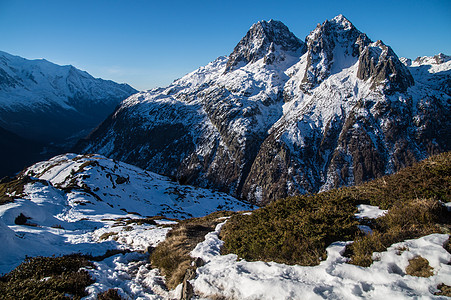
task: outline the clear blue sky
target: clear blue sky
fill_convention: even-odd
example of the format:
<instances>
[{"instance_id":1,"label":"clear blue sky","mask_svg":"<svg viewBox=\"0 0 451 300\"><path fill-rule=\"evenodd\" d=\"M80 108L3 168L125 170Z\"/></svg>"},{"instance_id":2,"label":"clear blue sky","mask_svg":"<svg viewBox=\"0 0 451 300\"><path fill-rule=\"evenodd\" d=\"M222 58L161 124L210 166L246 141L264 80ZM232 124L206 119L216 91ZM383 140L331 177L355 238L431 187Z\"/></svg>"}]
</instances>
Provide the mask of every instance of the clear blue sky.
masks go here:
<instances>
[{"instance_id":1,"label":"clear blue sky","mask_svg":"<svg viewBox=\"0 0 451 300\"><path fill-rule=\"evenodd\" d=\"M97 77L127 83L140 90L163 86L222 55L228 55L254 22L261 20L275 19L284 22L297 37L303 39L316 25L341 13L347 17L358 29L366 33L373 40L381 39L393 48L398 55L411 58L442 52L451 56L451 0L412 0L352 1L348 0L318 1L250 0L232 1L209 0L205 1L84 0L0 0L0 50L30 59L41 58L60 64L71 64Z\"/></svg>"}]
</instances>

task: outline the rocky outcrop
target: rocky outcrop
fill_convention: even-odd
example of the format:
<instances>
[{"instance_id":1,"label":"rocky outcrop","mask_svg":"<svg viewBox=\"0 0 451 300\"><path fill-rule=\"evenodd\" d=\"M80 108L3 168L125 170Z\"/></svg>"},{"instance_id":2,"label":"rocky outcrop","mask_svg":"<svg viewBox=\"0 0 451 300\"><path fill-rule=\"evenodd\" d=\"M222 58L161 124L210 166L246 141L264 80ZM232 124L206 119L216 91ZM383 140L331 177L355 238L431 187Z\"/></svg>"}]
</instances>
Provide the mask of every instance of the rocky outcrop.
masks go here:
<instances>
[{"instance_id":1,"label":"rocky outcrop","mask_svg":"<svg viewBox=\"0 0 451 300\"><path fill-rule=\"evenodd\" d=\"M371 80L373 89L382 84L385 93L393 93L397 91L401 92L405 92L408 88L414 84L413 78L407 68L401 63L396 55L390 47L385 45L382 41L378 41L364 48L359 57L359 67L357 73L357 78L364 80Z\"/></svg>"},{"instance_id":2,"label":"rocky outcrop","mask_svg":"<svg viewBox=\"0 0 451 300\"><path fill-rule=\"evenodd\" d=\"M334 63L342 63L341 68L347 68L356 61L348 58L359 57L361 51L371 42L367 36L356 29L353 24L342 15L340 15L330 20L326 20L323 24L319 24L306 38L307 52L307 64L301 84L301 88L305 92L317 86L331 74Z\"/></svg>"}]
</instances>

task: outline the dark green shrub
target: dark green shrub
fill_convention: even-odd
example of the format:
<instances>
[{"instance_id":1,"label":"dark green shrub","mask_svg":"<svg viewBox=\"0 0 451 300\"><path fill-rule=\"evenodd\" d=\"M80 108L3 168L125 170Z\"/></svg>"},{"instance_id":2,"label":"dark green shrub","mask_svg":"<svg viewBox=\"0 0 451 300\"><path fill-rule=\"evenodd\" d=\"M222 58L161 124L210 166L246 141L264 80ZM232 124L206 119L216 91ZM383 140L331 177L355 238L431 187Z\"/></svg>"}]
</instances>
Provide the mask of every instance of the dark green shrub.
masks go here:
<instances>
[{"instance_id":1,"label":"dark green shrub","mask_svg":"<svg viewBox=\"0 0 451 300\"><path fill-rule=\"evenodd\" d=\"M0 299L80 299L86 295L85 288L94 282L86 270L79 270L83 267L91 267L92 263L82 256L77 254L59 257L42 257L28 258L14 270L0 278Z\"/></svg>"},{"instance_id":2,"label":"dark green shrub","mask_svg":"<svg viewBox=\"0 0 451 300\"><path fill-rule=\"evenodd\" d=\"M348 197L342 196L339 190L312 196L302 196L285 199L274 202L265 207L255 211L250 215L237 215L233 217L226 223L221 232L221 238L225 241L223 253L236 253L239 257L249 260L273 261L290 264L315 265L325 258L325 248L331 243L338 240L348 240L353 238L357 230L357 221L353 218L356 209L352 200Z\"/></svg>"},{"instance_id":3,"label":"dark green shrub","mask_svg":"<svg viewBox=\"0 0 451 300\"><path fill-rule=\"evenodd\" d=\"M223 253L236 253L239 257L251 260L275 261L292 264L315 265L325 256L325 248L334 241L355 239L354 243L347 247L347 254L351 256L351 263L368 267L372 262L372 252L383 251L392 244L406 239L420 237L450 227L451 216L438 201L449 202L451 198L451 152L438 155L388 176L354 187L341 188L309 196L302 196L279 200L253 212L252 215L237 215L230 219L223 228L220 236L225 242ZM361 203L371 204L390 210L387 215L369 223L376 230L373 234L365 236L356 232L357 223L353 216L356 204Z\"/></svg>"}]
</instances>

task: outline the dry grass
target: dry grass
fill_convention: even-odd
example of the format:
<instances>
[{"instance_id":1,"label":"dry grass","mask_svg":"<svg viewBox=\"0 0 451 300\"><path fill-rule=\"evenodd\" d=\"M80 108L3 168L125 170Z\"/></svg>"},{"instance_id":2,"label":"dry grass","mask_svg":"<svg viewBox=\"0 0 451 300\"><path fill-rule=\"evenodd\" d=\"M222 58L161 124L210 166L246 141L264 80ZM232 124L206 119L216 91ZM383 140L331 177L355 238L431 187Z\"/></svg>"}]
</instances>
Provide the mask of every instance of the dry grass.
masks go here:
<instances>
[{"instance_id":1,"label":"dry grass","mask_svg":"<svg viewBox=\"0 0 451 300\"><path fill-rule=\"evenodd\" d=\"M166 284L169 289L173 289L182 282L185 276L186 272L189 268L193 259L189 254L195 247L199 243L203 241L206 234L214 230L216 225L222 221L221 217L229 216L235 214L232 212L217 212L202 218L195 218L182 221L173 228L167 235L166 239L155 248L151 255L151 263L153 267L159 268L162 273L166 278Z\"/></svg>"},{"instance_id":2,"label":"dry grass","mask_svg":"<svg viewBox=\"0 0 451 300\"><path fill-rule=\"evenodd\" d=\"M7 179L9 180L3 179L0 185L0 205L8 203L13 202L15 198L23 197L24 186L29 183L34 182L40 182L46 185L48 184L46 181L34 179L28 176L17 176L19 177Z\"/></svg>"},{"instance_id":3,"label":"dry grass","mask_svg":"<svg viewBox=\"0 0 451 300\"><path fill-rule=\"evenodd\" d=\"M414 258L409 260L409 264L406 268L406 274L413 276L422 277L429 277L433 275L432 269L433 271L433 269L429 264L428 260L420 256L418 256Z\"/></svg>"},{"instance_id":4,"label":"dry grass","mask_svg":"<svg viewBox=\"0 0 451 300\"><path fill-rule=\"evenodd\" d=\"M449 202L451 198L451 152L446 152L432 157L401 170L397 173L379 178L356 187L348 188L350 196L359 202L378 206L383 209L389 209L396 203L418 198L423 199L427 199L431 198L445 202Z\"/></svg>"},{"instance_id":5,"label":"dry grass","mask_svg":"<svg viewBox=\"0 0 451 300\"><path fill-rule=\"evenodd\" d=\"M442 222L449 222L447 211L439 202L433 199L415 199L398 203L393 207L389 211L386 215L375 220L373 226L377 228L372 234L363 236L357 236L352 244L347 247L347 255L351 257L350 263L361 266L368 267L372 262L372 253L384 251L392 244L403 241L407 239L421 237L433 233L440 233L440 226L436 225Z\"/></svg>"},{"instance_id":6,"label":"dry grass","mask_svg":"<svg viewBox=\"0 0 451 300\"><path fill-rule=\"evenodd\" d=\"M118 294L118 290L116 289L108 289L108 290L102 293L97 295L97 300L123 300L123 298Z\"/></svg>"},{"instance_id":7,"label":"dry grass","mask_svg":"<svg viewBox=\"0 0 451 300\"><path fill-rule=\"evenodd\" d=\"M451 286L449 286L445 284L441 283L443 284L438 285L437 288L438 290L439 288L439 292L437 292L433 295L438 295L442 296L451 297Z\"/></svg>"}]
</instances>

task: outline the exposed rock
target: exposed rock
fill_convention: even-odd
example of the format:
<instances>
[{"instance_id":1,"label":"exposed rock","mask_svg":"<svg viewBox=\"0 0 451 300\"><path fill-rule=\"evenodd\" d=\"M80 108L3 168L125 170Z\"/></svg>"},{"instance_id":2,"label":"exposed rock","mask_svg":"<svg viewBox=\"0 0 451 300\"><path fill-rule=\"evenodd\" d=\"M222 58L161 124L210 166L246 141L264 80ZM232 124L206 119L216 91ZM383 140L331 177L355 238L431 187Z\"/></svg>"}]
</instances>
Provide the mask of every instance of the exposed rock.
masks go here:
<instances>
[{"instance_id":1,"label":"exposed rock","mask_svg":"<svg viewBox=\"0 0 451 300\"><path fill-rule=\"evenodd\" d=\"M226 66L225 73L230 72L239 68L244 65L255 62L262 58L265 58L265 64L271 64L276 60L275 51L275 46L279 46L284 51L296 52L303 48L304 44L292 33L289 30L282 22L274 20L267 21L261 21L253 25L247 33L245 37L239 42L230 55Z\"/></svg>"},{"instance_id":2,"label":"exposed rock","mask_svg":"<svg viewBox=\"0 0 451 300\"><path fill-rule=\"evenodd\" d=\"M191 284L188 280L185 280L183 283L182 293L180 299L181 300L189 300L194 296L194 292L193 288Z\"/></svg>"},{"instance_id":3,"label":"exposed rock","mask_svg":"<svg viewBox=\"0 0 451 300\"><path fill-rule=\"evenodd\" d=\"M168 87L140 93L132 96L77 149L86 152L96 152L174 177L180 182L217 189L262 205L279 198L301 193L312 193L344 185L356 184L393 172L435 153L450 150L450 110L451 96L446 85L450 78L451 63L445 56L413 62L399 59L391 48L379 41L374 43L363 33L359 31L342 15L320 25L307 37L305 46L280 22L272 21L255 24L237 46L228 59L222 57L176 81Z\"/></svg>"},{"instance_id":4,"label":"exposed rock","mask_svg":"<svg viewBox=\"0 0 451 300\"><path fill-rule=\"evenodd\" d=\"M359 59L359 68L357 73L357 77L363 80L368 80L369 78L372 82L372 88L375 88L380 85L384 86L383 88L386 93L392 93L397 91L401 92L405 92L408 88L414 84L413 78L405 66L401 63L396 55L390 47L385 45L382 41L377 41L376 43L372 43L361 52Z\"/></svg>"}]
</instances>

